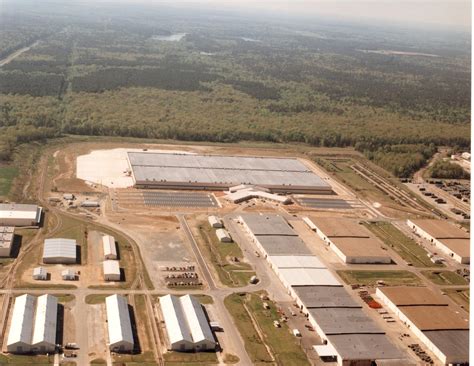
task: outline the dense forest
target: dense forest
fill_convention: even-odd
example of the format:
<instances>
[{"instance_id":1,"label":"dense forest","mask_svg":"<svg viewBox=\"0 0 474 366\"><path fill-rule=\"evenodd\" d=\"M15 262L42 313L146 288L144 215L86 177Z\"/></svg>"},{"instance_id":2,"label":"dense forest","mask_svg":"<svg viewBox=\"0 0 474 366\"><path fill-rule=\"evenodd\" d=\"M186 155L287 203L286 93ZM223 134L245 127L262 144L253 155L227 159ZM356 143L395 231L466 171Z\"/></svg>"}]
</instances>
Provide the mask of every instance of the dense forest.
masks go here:
<instances>
[{"instance_id":1,"label":"dense forest","mask_svg":"<svg viewBox=\"0 0 474 366\"><path fill-rule=\"evenodd\" d=\"M468 179L469 175L460 165L447 161L443 160L439 160L429 168L428 172L429 176L433 178L446 179Z\"/></svg>"},{"instance_id":2,"label":"dense forest","mask_svg":"<svg viewBox=\"0 0 474 366\"><path fill-rule=\"evenodd\" d=\"M408 176L425 164L439 146L458 146L466 149L470 143L470 37L464 33L416 32L410 30L375 27L369 29L341 23L272 19L264 21L255 18L216 13L210 18L190 10L126 5L119 10L107 4L95 6L93 14L85 6L61 4L48 0L33 8L30 0L9 1L2 10L2 36L0 47L0 103L0 159L8 161L17 144L69 134L158 138L200 141L233 142L247 140L306 143L316 146L353 146L373 161L398 176Z\"/></svg>"}]
</instances>

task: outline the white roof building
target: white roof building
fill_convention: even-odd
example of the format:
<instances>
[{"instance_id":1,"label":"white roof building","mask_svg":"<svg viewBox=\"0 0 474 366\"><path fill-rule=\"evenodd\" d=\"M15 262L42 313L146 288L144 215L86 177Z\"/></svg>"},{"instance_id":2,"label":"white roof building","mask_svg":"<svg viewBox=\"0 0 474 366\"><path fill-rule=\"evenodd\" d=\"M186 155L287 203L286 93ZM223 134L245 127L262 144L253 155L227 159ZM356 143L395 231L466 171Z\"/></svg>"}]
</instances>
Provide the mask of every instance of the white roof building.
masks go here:
<instances>
[{"instance_id":1,"label":"white roof building","mask_svg":"<svg viewBox=\"0 0 474 366\"><path fill-rule=\"evenodd\" d=\"M71 269L66 269L62 271L61 274L63 280L75 280L76 278L76 271L75 271Z\"/></svg>"},{"instance_id":2,"label":"white roof building","mask_svg":"<svg viewBox=\"0 0 474 366\"><path fill-rule=\"evenodd\" d=\"M191 350L200 351L215 349L216 344L211 330L202 306L195 298L190 295L179 297L172 295L167 295L160 298L160 303L171 349L178 351L187 351Z\"/></svg>"},{"instance_id":3,"label":"white roof building","mask_svg":"<svg viewBox=\"0 0 474 366\"><path fill-rule=\"evenodd\" d=\"M66 264L71 263L76 263L76 241L72 239L56 238L54 239L47 239L44 241L43 260L44 263L62 263Z\"/></svg>"},{"instance_id":4,"label":"white roof building","mask_svg":"<svg viewBox=\"0 0 474 366\"><path fill-rule=\"evenodd\" d=\"M35 267L33 271L33 279L36 280L47 280L47 274L48 276L47 270L43 267Z\"/></svg>"},{"instance_id":5,"label":"white roof building","mask_svg":"<svg viewBox=\"0 0 474 366\"><path fill-rule=\"evenodd\" d=\"M103 248L104 258L107 259L117 259L117 252L116 247L115 240L114 236L106 235L102 237Z\"/></svg>"},{"instance_id":6,"label":"white roof building","mask_svg":"<svg viewBox=\"0 0 474 366\"><path fill-rule=\"evenodd\" d=\"M316 256L310 255L294 255L292 256L269 256L268 259L272 266L279 269L286 268L327 268Z\"/></svg>"},{"instance_id":7,"label":"white roof building","mask_svg":"<svg viewBox=\"0 0 474 366\"><path fill-rule=\"evenodd\" d=\"M282 281L285 285L288 288L292 286L342 286L339 281L328 269L322 268L281 268L277 271Z\"/></svg>"},{"instance_id":8,"label":"white roof building","mask_svg":"<svg viewBox=\"0 0 474 366\"><path fill-rule=\"evenodd\" d=\"M14 234L14 227L10 226L0 226L0 257L9 257L11 252L12 244L13 246Z\"/></svg>"},{"instance_id":9,"label":"white roof building","mask_svg":"<svg viewBox=\"0 0 474 366\"><path fill-rule=\"evenodd\" d=\"M208 217L208 221L211 226L211 227L216 228L222 228L223 226L222 221L216 216L212 215Z\"/></svg>"},{"instance_id":10,"label":"white roof building","mask_svg":"<svg viewBox=\"0 0 474 366\"><path fill-rule=\"evenodd\" d=\"M16 298L11 320L10 329L7 342L7 351L13 353L26 353L30 352L45 353L54 352L56 343L57 317L57 298L50 295L43 295L37 298L29 294L25 294Z\"/></svg>"},{"instance_id":11,"label":"white roof building","mask_svg":"<svg viewBox=\"0 0 474 366\"><path fill-rule=\"evenodd\" d=\"M107 260L103 262L103 272L105 281L120 281L121 277L119 261L115 260Z\"/></svg>"},{"instance_id":12,"label":"white roof building","mask_svg":"<svg viewBox=\"0 0 474 366\"><path fill-rule=\"evenodd\" d=\"M216 235L220 242L232 242L232 239L228 231L224 229L220 228L216 230Z\"/></svg>"},{"instance_id":13,"label":"white roof building","mask_svg":"<svg viewBox=\"0 0 474 366\"><path fill-rule=\"evenodd\" d=\"M20 204L16 204L0 204L0 225L9 226L37 226L41 220L42 208L36 205Z\"/></svg>"},{"instance_id":14,"label":"white roof building","mask_svg":"<svg viewBox=\"0 0 474 366\"><path fill-rule=\"evenodd\" d=\"M134 343L133 335L127 299L123 296L117 294L106 297L107 325L108 325L109 343L110 350L116 352L129 352L133 351Z\"/></svg>"}]
</instances>

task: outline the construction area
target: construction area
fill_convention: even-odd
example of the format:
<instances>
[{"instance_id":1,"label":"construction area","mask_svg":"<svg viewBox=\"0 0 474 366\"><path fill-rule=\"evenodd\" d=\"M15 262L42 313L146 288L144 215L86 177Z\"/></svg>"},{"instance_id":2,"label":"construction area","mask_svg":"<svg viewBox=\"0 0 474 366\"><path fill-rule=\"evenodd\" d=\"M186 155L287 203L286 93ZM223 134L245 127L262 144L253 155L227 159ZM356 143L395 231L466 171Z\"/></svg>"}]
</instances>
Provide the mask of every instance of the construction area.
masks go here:
<instances>
[{"instance_id":1,"label":"construction area","mask_svg":"<svg viewBox=\"0 0 474 366\"><path fill-rule=\"evenodd\" d=\"M82 142L50 150L40 161L34 179L38 181L37 205L5 204L0 211L0 254L5 265L0 268L0 313L3 317L1 363L84 365L88 364L233 365L271 364L292 365L447 365L453 361L465 363L468 328L469 276L469 233L453 221L439 220L428 204L414 197L354 153L349 157L325 156L321 159L292 149L275 150L262 148Z\"/></svg>"}]
</instances>

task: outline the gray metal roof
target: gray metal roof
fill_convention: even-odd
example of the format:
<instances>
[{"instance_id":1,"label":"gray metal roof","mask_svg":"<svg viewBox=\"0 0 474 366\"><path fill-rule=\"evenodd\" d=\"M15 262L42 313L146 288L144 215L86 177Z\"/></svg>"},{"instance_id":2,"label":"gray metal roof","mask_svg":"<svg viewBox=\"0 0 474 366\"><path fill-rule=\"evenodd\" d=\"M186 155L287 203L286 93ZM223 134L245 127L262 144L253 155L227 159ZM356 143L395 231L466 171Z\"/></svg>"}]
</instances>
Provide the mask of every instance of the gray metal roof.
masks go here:
<instances>
[{"instance_id":1,"label":"gray metal roof","mask_svg":"<svg viewBox=\"0 0 474 366\"><path fill-rule=\"evenodd\" d=\"M384 334L383 330L376 325L360 308L310 308L309 312L321 329L326 335L337 334Z\"/></svg>"},{"instance_id":2,"label":"gray metal roof","mask_svg":"<svg viewBox=\"0 0 474 366\"><path fill-rule=\"evenodd\" d=\"M73 239L55 238L53 239L46 239L44 242L43 258L76 258L76 241Z\"/></svg>"},{"instance_id":3,"label":"gray metal roof","mask_svg":"<svg viewBox=\"0 0 474 366\"><path fill-rule=\"evenodd\" d=\"M448 362L457 363L457 362L462 363L469 361L469 330L448 330L444 331L426 331L422 333L429 338L432 343L433 343L447 356Z\"/></svg>"},{"instance_id":4,"label":"gray metal roof","mask_svg":"<svg viewBox=\"0 0 474 366\"><path fill-rule=\"evenodd\" d=\"M368 360L391 359L402 359L406 357L401 351L392 344L384 334L341 334L339 335L329 335L328 338L329 341L337 351L343 360Z\"/></svg>"},{"instance_id":5,"label":"gray metal roof","mask_svg":"<svg viewBox=\"0 0 474 366\"><path fill-rule=\"evenodd\" d=\"M290 236L266 235L264 236L257 236L258 240L269 256L273 256L282 255L286 256L291 255L311 255L311 252L300 238L296 236Z\"/></svg>"},{"instance_id":6,"label":"gray metal roof","mask_svg":"<svg viewBox=\"0 0 474 366\"><path fill-rule=\"evenodd\" d=\"M292 288L303 303L306 308L362 308L359 304L353 300L344 287L324 286L293 286Z\"/></svg>"},{"instance_id":7,"label":"gray metal roof","mask_svg":"<svg viewBox=\"0 0 474 366\"><path fill-rule=\"evenodd\" d=\"M304 186L329 188L329 185L297 159L289 158L246 157L238 156L221 156L159 153L127 152L136 182L154 181L179 182L185 183L190 182L221 184L232 186L243 184L247 184L275 186Z\"/></svg>"},{"instance_id":8,"label":"gray metal roof","mask_svg":"<svg viewBox=\"0 0 474 366\"><path fill-rule=\"evenodd\" d=\"M296 236L297 235L284 218L278 215L273 214L269 215L259 214L245 214L240 215L247 226L252 232L255 236L266 235Z\"/></svg>"}]
</instances>

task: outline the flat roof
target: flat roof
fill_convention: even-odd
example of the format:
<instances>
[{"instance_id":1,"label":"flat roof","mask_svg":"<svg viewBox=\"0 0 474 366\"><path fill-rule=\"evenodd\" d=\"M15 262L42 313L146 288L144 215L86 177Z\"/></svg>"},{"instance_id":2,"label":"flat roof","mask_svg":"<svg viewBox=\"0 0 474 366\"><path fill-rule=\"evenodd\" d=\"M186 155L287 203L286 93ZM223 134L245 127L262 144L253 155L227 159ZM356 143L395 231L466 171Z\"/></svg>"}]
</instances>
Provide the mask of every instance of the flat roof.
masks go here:
<instances>
[{"instance_id":1,"label":"flat roof","mask_svg":"<svg viewBox=\"0 0 474 366\"><path fill-rule=\"evenodd\" d=\"M280 274L288 285L293 286L342 286L338 279L327 269L313 268L282 268L278 270Z\"/></svg>"},{"instance_id":2,"label":"flat roof","mask_svg":"<svg viewBox=\"0 0 474 366\"><path fill-rule=\"evenodd\" d=\"M470 239L466 238L461 239L451 238L447 238L449 239L442 238L444 239L438 239L438 240L451 250L454 253L462 257L470 257Z\"/></svg>"},{"instance_id":3,"label":"flat roof","mask_svg":"<svg viewBox=\"0 0 474 366\"><path fill-rule=\"evenodd\" d=\"M290 255L286 256L282 255L283 256L270 256L269 258L273 265L279 268L327 268L319 259L319 258L313 255Z\"/></svg>"},{"instance_id":4,"label":"flat roof","mask_svg":"<svg viewBox=\"0 0 474 366\"><path fill-rule=\"evenodd\" d=\"M363 226L357 222L357 221L345 218L333 217L329 218L325 217L308 217L313 223L325 236L329 238L338 237L358 237L360 238L365 237L367 238L372 236L370 232Z\"/></svg>"},{"instance_id":5,"label":"flat roof","mask_svg":"<svg viewBox=\"0 0 474 366\"><path fill-rule=\"evenodd\" d=\"M264 235L298 236L293 229L292 229L284 218L278 215L272 214L268 215L262 214L241 214L242 219L250 230L255 236Z\"/></svg>"},{"instance_id":6,"label":"flat roof","mask_svg":"<svg viewBox=\"0 0 474 366\"><path fill-rule=\"evenodd\" d=\"M380 287L376 290L384 294L391 302L397 306L435 305L439 305L441 306L449 304L444 296L433 291L426 287L397 286L395 287Z\"/></svg>"},{"instance_id":7,"label":"flat roof","mask_svg":"<svg viewBox=\"0 0 474 366\"><path fill-rule=\"evenodd\" d=\"M327 337L329 341L343 360L369 360L392 359L401 359L406 358L404 354L390 342L386 336L382 334L340 334L338 335L330 335Z\"/></svg>"},{"instance_id":8,"label":"flat roof","mask_svg":"<svg viewBox=\"0 0 474 366\"><path fill-rule=\"evenodd\" d=\"M267 236L258 236L257 238L259 242L269 256L275 256L304 255L311 255L312 253L302 240L297 236L282 236L274 235L270 236L266 235Z\"/></svg>"},{"instance_id":9,"label":"flat roof","mask_svg":"<svg viewBox=\"0 0 474 366\"><path fill-rule=\"evenodd\" d=\"M21 219L34 220L37 222L39 222L41 214L42 208L36 205L24 204L0 204L0 218L7 219Z\"/></svg>"},{"instance_id":10,"label":"flat roof","mask_svg":"<svg viewBox=\"0 0 474 366\"><path fill-rule=\"evenodd\" d=\"M195 154L162 153L148 152L128 152L128 156L133 172L135 181L140 183L148 181L165 182L215 184L223 184L229 186L235 186L241 184L247 184L267 186L309 187L330 188L328 184L296 158L261 157L241 156L203 155Z\"/></svg>"},{"instance_id":11,"label":"flat roof","mask_svg":"<svg viewBox=\"0 0 474 366\"><path fill-rule=\"evenodd\" d=\"M383 242L375 238L369 237L333 237L329 239L344 255L352 257L384 257L389 259L390 257L387 252L388 251L382 249Z\"/></svg>"},{"instance_id":12,"label":"flat roof","mask_svg":"<svg viewBox=\"0 0 474 366\"><path fill-rule=\"evenodd\" d=\"M293 286L292 288L299 298L302 301L306 308L323 308L327 307L334 308L340 307L351 308L360 308L361 306L353 300L344 287L326 286Z\"/></svg>"},{"instance_id":13,"label":"flat roof","mask_svg":"<svg viewBox=\"0 0 474 366\"><path fill-rule=\"evenodd\" d=\"M434 330L469 330L469 321L462 318L461 315L452 310L450 306L404 306L400 309L407 318L419 329L423 331Z\"/></svg>"},{"instance_id":14,"label":"flat roof","mask_svg":"<svg viewBox=\"0 0 474 366\"><path fill-rule=\"evenodd\" d=\"M307 311L314 319L325 335L338 334L382 334L385 332L375 324L376 323L365 314L361 308L311 308Z\"/></svg>"},{"instance_id":15,"label":"flat roof","mask_svg":"<svg viewBox=\"0 0 474 366\"><path fill-rule=\"evenodd\" d=\"M456 362L457 361L461 363L469 361L469 330L447 330L443 331L425 331L423 334L445 354L449 360Z\"/></svg>"},{"instance_id":16,"label":"flat roof","mask_svg":"<svg viewBox=\"0 0 474 366\"><path fill-rule=\"evenodd\" d=\"M410 221L416 225L436 239L466 239L470 238L470 234L447 221L442 220L424 219L415 219Z\"/></svg>"}]
</instances>

